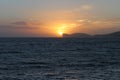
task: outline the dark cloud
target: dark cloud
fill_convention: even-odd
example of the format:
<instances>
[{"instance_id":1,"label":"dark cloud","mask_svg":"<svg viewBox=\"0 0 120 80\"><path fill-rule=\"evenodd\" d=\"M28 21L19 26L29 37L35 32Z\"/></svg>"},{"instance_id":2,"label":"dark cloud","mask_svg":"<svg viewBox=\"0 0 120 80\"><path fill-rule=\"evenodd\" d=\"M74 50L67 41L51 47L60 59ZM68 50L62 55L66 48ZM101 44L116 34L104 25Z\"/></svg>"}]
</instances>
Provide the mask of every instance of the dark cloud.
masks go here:
<instances>
[{"instance_id":1,"label":"dark cloud","mask_svg":"<svg viewBox=\"0 0 120 80\"><path fill-rule=\"evenodd\" d=\"M21 26L17 26L7 25L0 25L0 37L10 37L14 36L12 37L17 36L33 36L34 35L33 31L38 30L36 29L37 27Z\"/></svg>"},{"instance_id":2,"label":"dark cloud","mask_svg":"<svg viewBox=\"0 0 120 80\"><path fill-rule=\"evenodd\" d=\"M5 30L6 30L10 29L8 30L13 29L11 30L15 29L13 30L20 29L37 29L39 27L33 26L20 26L8 25L0 25L0 31L4 29Z\"/></svg>"},{"instance_id":3,"label":"dark cloud","mask_svg":"<svg viewBox=\"0 0 120 80\"><path fill-rule=\"evenodd\" d=\"M12 24L19 25L27 25L27 22L21 21L17 22L13 22Z\"/></svg>"},{"instance_id":4,"label":"dark cloud","mask_svg":"<svg viewBox=\"0 0 120 80\"><path fill-rule=\"evenodd\" d=\"M38 25L44 25L40 22L36 21L16 21L18 22L14 22L10 24L19 25L23 25L26 26L24 25L28 26L27 25L31 26Z\"/></svg>"}]
</instances>

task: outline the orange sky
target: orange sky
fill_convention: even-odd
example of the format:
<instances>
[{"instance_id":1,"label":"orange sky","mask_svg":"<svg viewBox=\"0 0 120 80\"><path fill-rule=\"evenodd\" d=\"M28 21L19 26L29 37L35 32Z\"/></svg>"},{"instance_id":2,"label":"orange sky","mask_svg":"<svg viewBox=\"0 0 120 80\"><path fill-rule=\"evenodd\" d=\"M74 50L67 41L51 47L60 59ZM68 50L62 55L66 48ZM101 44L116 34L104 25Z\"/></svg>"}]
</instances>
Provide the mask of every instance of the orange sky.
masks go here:
<instances>
[{"instance_id":1,"label":"orange sky","mask_svg":"<svg viewBox=\"0 0 120 80\"><path fill-rule=\"evenodd\" d=\"M14 0L10 1L11 0L1 0L0 3L0 13L1 11L0 18L0 36L6 36L11 37L15 36L20 37L18 36L35 37L61 37L63 33L71 34L74 33L80 33L97 34L108 33L120 30L120 17L119 3L120 1L116 0L71 0L50 0L52 1L44 0L22 0L18 1Z\"/></svg>"}]
</instances>

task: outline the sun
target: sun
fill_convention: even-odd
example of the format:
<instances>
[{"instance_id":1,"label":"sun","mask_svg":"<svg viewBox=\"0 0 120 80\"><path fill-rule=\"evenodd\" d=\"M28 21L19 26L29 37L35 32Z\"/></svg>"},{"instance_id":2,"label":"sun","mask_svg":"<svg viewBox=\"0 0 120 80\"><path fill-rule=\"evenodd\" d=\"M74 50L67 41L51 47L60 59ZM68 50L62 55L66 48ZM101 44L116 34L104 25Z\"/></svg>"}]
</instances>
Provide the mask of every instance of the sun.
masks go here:
<instances>
[{"instance_id":1,"label":"sun","mask_svg":"<svg viewBox=\"0 0 120 80\"><path fill-rule=\"evenodd\" d=\"M55 30L57 34L58 37L63 37L63 34L68 32L67 29L68 31L67 27L68 29L68 24L58 24L60 25L55 25Z\"/></svg>"},{"instance_id":2,"label":"sun","mask_svg":"<svg viewBox=\"0 0 120 80\"><path fill-rule=\"evenodd\" d=\"M58 32L58 33L61 37L63 34L62 30L61 32Z\"/></svg>"}]
</instances>

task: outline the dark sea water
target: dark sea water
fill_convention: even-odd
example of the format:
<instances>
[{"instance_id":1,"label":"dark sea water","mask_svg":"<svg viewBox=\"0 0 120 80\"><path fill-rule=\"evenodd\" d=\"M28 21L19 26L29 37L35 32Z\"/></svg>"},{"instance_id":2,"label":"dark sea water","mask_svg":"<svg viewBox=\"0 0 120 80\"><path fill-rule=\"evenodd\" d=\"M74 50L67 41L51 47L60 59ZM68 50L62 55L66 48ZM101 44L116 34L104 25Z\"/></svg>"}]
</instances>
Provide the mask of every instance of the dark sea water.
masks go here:
<instances>
[{"instance_id":1,"label":"dark sea water","mask_svg":"<svg viewBox=\"0 0 120 80\"><path fill-rule=\"evenodd\" d=\"M96 39L93 38L89 39L67 39L47 38L1 38L0 41L0 80L120 80L120 38L113 38L105 39L100 38Z\"/></svg>"}]
</instances>

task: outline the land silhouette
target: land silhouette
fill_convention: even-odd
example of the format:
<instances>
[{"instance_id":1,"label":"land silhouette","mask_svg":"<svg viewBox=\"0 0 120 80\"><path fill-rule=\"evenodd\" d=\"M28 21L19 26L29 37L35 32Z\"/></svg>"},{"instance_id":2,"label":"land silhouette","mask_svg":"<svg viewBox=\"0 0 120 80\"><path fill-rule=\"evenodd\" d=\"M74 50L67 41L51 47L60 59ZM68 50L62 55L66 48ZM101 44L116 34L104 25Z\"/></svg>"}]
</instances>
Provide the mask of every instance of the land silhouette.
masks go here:
<instances>
[{"instance_id":1,"label":"land silhouette","mask_svg":"<svg viewBox=\"0 0 120 80\"><path fill-rule=\"evenodd\" d=\"M63 34L63 38L115 38L113 37L117 38L115 37L120 38L120 31L118 31L116 32L105 34L100 34L92 35L84 33L79 33L67 34Z\"/></svg>"}]
</instances>

